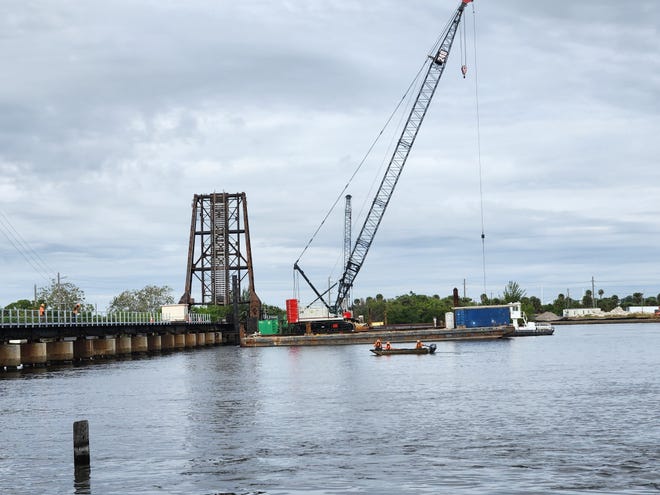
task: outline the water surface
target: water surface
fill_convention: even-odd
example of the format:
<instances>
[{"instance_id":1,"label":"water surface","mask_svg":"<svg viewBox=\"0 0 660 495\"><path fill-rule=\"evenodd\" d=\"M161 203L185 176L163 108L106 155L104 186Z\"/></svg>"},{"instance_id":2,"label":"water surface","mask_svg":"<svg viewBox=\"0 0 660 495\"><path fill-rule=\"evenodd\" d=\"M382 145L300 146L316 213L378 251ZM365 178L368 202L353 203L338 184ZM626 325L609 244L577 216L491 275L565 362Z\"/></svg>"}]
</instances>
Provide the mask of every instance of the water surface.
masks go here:
<instances>
[{"instance_id":1,"label":"water surface","mask_svg":"<svg viewBox=\"0 0 660 495\"><path fill-rule=\"evenodd\" d=\"M365 345L327 347L261 348L214 347L155 357L62 368L0 373L0 493L183 494L383 494L461 493L465 494L596 493L636 494L660 492L660 324L558 326L554 335L479 342L438 343L436 355L372 356ZM80 419L89 419L92 466L89 478L73 476L72 423Z\"/></svg>"}]
</instances>

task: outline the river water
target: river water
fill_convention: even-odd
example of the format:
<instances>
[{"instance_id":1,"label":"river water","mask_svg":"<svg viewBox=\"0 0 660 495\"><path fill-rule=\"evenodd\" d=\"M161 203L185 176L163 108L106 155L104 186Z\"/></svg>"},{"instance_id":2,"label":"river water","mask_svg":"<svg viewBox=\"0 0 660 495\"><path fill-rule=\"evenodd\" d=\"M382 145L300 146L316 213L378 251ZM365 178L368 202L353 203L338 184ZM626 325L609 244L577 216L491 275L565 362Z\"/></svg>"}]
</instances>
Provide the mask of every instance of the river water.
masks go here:
<instances>
[{"instance_id":1,"label":"river water","mask_svg":"<svg viewBox=\"0 0 660 495\"><path fill-rule=\"evenodd\" d=\"M439 343L436 355L372 356L365 345L327 347L263 348L212 347L162 356L61 368L0 373L0 494L264 494L419 494L451 493L468 494L601 493L634 494L660 493L660 324L558 326L553 336L516 338L496 341ZM72 423L81 419L89 419L92 468L88 476L73 476Z\"/></svg>"}]
</instances>

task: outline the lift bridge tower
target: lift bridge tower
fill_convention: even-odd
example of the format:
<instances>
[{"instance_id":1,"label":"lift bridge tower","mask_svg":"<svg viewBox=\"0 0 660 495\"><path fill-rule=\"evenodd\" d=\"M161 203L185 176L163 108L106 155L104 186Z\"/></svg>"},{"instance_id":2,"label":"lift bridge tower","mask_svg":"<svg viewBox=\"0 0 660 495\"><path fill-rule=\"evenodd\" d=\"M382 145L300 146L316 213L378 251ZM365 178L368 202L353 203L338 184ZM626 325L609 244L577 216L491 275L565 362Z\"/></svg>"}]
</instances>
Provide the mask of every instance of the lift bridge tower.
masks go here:
<instances>
[{"instance_id":1,"label":"lift bridge tower","mask_svg":"<svg viewBox=\"0 0 660 495\"><path fill-rule=\"evenodd\" d=\"M261 310L261 303L255 291L248 220L248 213L245 193L215 193L203 195L194 195L192 203L192 212L185 291L180 300L180 304L233 306L233 293L238 295L239 304L249 304L249 318L258 320Z\"/></svg>"}]
</instances>

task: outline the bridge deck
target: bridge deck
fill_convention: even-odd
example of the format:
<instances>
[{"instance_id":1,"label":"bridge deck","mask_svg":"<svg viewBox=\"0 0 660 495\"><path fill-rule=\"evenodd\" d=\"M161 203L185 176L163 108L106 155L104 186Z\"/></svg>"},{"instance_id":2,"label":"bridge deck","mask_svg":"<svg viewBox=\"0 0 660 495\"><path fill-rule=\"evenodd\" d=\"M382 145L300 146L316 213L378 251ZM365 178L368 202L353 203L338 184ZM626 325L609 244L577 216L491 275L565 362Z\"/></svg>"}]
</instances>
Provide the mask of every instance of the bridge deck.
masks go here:
<instances>
[{"instance_id":1,"label":"bridge deck","mask_svg":"<svg viewBox=\"0 0 660 495\"><path fill-rule=\"evenodd\" d=\"M190 321L171 321L162 319L160 313L146 313L128 312L108 313L86 312L75 315L69 311L46 311L42 316L36 310L11 310L1 309L0 314L0 343L12 340L26 340L57 339L87 337L103 337L119 335L159 334L220 331L226 334L235 332L232 324L212 322L208 315L191 314Z\"/></svg>"}]
</instances>

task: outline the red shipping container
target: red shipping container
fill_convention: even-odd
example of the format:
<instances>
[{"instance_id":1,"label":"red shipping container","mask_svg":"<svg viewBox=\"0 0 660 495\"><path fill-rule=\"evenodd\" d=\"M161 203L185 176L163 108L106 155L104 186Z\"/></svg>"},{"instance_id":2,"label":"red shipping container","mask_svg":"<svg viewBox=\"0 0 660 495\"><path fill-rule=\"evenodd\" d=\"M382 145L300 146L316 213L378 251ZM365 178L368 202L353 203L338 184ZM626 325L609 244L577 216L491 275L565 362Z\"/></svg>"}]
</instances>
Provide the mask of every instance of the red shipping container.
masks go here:
<instances>
[{"instance_id":1,"label":"red shipping container","mask_svg":"<svg viewBox=\"0 0 660 495\"><path fill-rule=\"evenodd\" d=\"M287 299L286 302L286 309L287 319L288 323L298 323L299 319L298 299Z\"/></svg>"}]
</instances>

